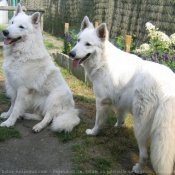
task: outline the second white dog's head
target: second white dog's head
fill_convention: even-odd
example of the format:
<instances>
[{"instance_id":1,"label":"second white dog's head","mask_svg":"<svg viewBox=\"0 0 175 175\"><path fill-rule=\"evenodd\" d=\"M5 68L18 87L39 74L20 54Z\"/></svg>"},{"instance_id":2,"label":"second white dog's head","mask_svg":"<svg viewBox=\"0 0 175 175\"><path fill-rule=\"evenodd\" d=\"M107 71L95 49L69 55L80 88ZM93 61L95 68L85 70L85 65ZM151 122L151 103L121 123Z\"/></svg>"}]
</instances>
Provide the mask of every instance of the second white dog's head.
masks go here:
<instances>
[{"instance_id":1,"label":"second white dog's head","mask_svg":"<svg viewBox=\"0 0 175 175\"><path fill-rule=\"evenodd\" d=\"M73 59L73 67L77 67L79 64L83 64L84 62L89 60L89 59L93 58L92 56L97 52L102 49L103 45L106 40L108 40L108 33L107 28L105 23L103 23L96 29L95 29L87 16L85 16L83 20L81 25L80 32L78 35L77 43L73 49L71 50L69 54L72 59Z\"/></svg>"},{"instance_id":2,"label":"second white dog's head","mask_svg":"<svg viewBox=\"0 0 175 175\"><path fill-rule=\"evenodd\" d=\"M39 26L40 17L40 13L38 12L35 13L30 16L26 15L22 10L22 8L20 4L18 4L16 8L15 14L14 15L9 22L9 24L7 28L3 30L3 34L5 38L4 39L4 44L7 45L20 42L21 41L25 41L23 40L27 39L28 34L34 32L35 28L38 28Z\"/></svg>"}]
</instances>

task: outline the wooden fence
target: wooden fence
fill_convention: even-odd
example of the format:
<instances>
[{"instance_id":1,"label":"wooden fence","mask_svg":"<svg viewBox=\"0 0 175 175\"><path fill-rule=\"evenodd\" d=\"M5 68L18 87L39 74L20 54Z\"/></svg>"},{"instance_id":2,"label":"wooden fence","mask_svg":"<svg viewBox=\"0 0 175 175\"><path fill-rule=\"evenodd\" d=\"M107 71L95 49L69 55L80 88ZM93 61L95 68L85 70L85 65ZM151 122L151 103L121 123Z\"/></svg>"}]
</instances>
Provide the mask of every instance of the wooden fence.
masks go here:
<instances>
[{"instance_id":1,"label":"wooden fence","mask_svg":"<svg viewBox=\"0 0 175 175\"><path fill-rule=\"evenodd\" d=\"M126 35L125 42L125 50L126 52L130 52L131 45L132 37L131 35ZM69 31L69 23L65 23L64 34L68 33ZM99 22L95 22L94 25L95 28L97 28L99 24L97 23Z\"/></svg>"}]
</instances>

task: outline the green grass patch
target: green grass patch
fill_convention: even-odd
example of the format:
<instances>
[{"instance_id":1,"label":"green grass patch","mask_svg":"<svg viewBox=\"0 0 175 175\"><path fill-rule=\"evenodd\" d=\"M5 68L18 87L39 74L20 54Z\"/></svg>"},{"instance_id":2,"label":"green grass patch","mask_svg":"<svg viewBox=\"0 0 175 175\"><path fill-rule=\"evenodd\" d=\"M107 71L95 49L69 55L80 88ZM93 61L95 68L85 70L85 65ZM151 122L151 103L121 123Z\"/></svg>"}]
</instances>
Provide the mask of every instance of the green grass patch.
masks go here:
<instances>
[{"instance_id":1,"label":"green grass patch","mask_svg":"<svg viewBox=\"0 0 175 175\"><path fill-rule=\"evenodd\" d=\"M10 105L10 99L5 95L7 94L1 93L0 92L0 97L1 101L0 104L3 104Z\"/></svg>"},{"instance_id":2,"label":"green grass patch","mask_svg":"<svg viewBox=\"0 0 175 175\"><path fill-rule=\"evenodd\" d=\"M80 95L75 95L73 96L75 100L82 101L88 103L94 103L95 102L95 98L87 98L86 96Z\"/></svg>"},{"instance_id":3,"label":"green grass patch","mask_svg":"<svg viewBox=\"0 0 175 175\"><path fill-rule=\"evenodd\" d=\"M84 129L86 127L87 127L85 123L81 122L78 126L74 128L72 132L68 133L62 132L58 133L60 132L53 132L54 137L55 136L58 136L63 143L65 143L73 140L80 137L86 136Z\"/></svg>"},{"instance_id":4,"label":"green grass patch","mask_svg":"<svg viewBox=\"0 0 175 175\"><path fill-rule=\"evenodd\" d=\"M20 131L15 130L15 128L13 127L8 127L10 128L4 127L0 127L0 142L13 138L21 138L21 136L19 132ZM2 123L4 120L5 119L0 119L0 123Z\"/></svg>"},{"instance_id":5,"label":"green grass patch","mask_svg":"<svg viewBox=\"0 0 175 175\"><path fill-rule=\"evenodd\" d=\"M72 146L72 150L74 154L73 158L75 174L73 175L83 174L93 174L94 172L97 174L110 174L109 172L116 169L118 166L118 162L125 153L136 152L138 155L138 148L137 144L132 127L130 127L132 123L132 116L129 114L125 122L126 122L126 127L116 128L114 126L117 121L116 114L112 110L107 119L106 123L97 136L86 136L85 130L94 126L83 121L70 133L57 133L57 136L65 143L73 140L82 144L76 144ZM95 119L94 122L95 124Z\"/></svg>"},{"instance_id":6,"label":"green grass patch","mask_svg":"<svg viewBox=\"0 0 175 175\"><path fill-rule=\"evenodd\" d=\"M58 49L60 48L54 45L54 44L49 42L46 40L44 40L44 44L47 50L54 49Z\"/></svg>"},{"instance_id":7,"label":"green grass patch","mask_svg":"<svg viewBox=\"0 0 175 175\"><path fill-rule=\"evenodd\" d=\"M62 75L65 79L71 78L71 73L67 70L61 67L60 66L60 71Z\"/></svg>"},{"instance_id":8,"label":"green grass patch","mask_svg":"<svg viewBox=\"0 0 175 175\"><path fill-rule=\"evenodd\" d=\"M99 157L98 159L97 157L96 165L95 165L98 171L98 172L103 173L107 173L107 171L109 171L111 167L111 161L107 159L105 159L101 157Z\"/></svg>"},{"instance_id":9,"label":"green grass patch","mask_svg":"<svg viewBox=\"0 0 175 175\"><path fill-rule=\"evenodd\" d=\"M2 32L6 27L7 26L0 26L0 32Z\"/></svg>"}]
</instances>

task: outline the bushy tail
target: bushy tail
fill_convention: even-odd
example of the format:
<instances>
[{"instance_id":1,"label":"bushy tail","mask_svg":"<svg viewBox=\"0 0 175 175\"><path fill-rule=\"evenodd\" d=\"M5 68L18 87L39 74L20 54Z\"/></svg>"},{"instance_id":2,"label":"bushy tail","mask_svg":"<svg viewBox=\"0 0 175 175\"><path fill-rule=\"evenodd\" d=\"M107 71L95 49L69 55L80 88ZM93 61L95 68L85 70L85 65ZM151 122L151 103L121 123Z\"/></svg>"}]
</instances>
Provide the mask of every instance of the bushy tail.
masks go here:
<instances>
[{"instance_id":1,"label":"bushy tail","mask_svg":"<svg viewBox=\"0 0 175 175\"><path fill-rule=\"evenodd\" d=\"M162 103L159 107L155 115L155 117L152 125L151 136L151 142L152 140L151 147L151 159L154 169L155 170L157 174L166 175L171 175L173 171L173 167L175 158L175 98L171 97Z\"/></svg>"},{"instance_id":2,"label":"bushy tail","mask_svg":"<svg viewBox=\"0 0 175 175\"><path fill-rule=\"evenodd\" d=\"M59 131L59 132L63 131L67 132L71 132L74 127L79 124L80 120L80 118L78 116L78 110L74 108L70 109L64 113L53 119L52 125L51 126L51 130L54 131Z\"/></svg>"}]
</instances>

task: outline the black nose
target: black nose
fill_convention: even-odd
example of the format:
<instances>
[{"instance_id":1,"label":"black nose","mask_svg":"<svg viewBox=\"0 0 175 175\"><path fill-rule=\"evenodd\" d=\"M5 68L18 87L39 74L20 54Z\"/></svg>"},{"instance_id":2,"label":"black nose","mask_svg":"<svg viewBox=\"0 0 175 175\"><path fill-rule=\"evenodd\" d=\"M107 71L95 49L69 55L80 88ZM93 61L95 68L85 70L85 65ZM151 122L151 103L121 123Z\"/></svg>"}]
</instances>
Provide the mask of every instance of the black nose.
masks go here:
<instances>
[{"instance_id":1,"label":"black nose","mask_svg":"<svg viewBox=\"0 0 175 175\"><path fill-rule=\"evenodd\" d=\"M5 30L2 31L4 36L8 36L9 35L9 31L5 29Z\"/></svg>"},{"instance_id":2,"label":"black nose","mask_svg":"<svg viewBox=\"0 0 175 175\"><path fill-rule=\"evenodd\" d=\"M74 58L76 56L76 52L75 51L71 51L69 54L70 57Z\"/></svg>"}]
</instances>

